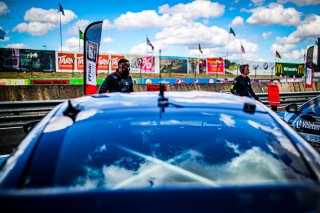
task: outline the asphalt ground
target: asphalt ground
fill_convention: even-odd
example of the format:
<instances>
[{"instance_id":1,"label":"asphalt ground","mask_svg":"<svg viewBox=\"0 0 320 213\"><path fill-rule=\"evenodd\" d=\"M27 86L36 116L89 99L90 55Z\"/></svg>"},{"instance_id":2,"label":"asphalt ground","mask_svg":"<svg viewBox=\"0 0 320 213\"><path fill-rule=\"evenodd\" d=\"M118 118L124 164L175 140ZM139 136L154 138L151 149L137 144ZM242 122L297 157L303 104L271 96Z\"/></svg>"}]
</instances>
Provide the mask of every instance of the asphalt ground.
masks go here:
<instances>
[{"instance_id":1,"label":"asphalt ground","mask_svg":"<svg viewBox=\"0 0 320 213\"><path fill-rule=\"evenodd\" d=\"M25 136L26 135L24 132L22 127L13 127L9 128L0 128L0 155L10 154L18 146L20 142Z\"/></svg>"}]
</instances>

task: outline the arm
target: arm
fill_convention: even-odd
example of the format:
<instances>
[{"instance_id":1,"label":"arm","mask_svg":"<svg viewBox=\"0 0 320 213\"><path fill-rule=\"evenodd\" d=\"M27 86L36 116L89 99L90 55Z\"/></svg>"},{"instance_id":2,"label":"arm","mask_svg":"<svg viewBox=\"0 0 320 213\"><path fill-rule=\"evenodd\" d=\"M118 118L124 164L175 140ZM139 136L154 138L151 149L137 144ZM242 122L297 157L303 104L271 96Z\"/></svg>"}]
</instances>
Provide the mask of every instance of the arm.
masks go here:
<instances>
[{"instance_id":1,"label":"arm","mask_svg":"<svg viewBox=\"0 0 320 213\"><path fill-rule=\"evenodd\" d=\"M255 94L251 86L251 83L249 87L249 92L253 98L254 98L259 101L260 101L259 97Z\"/></svg>"},{"instance_id":2,"label":"arm","mask_svg":"<svg viewBox=\"0 0 320 213\"><path fill-rule=\"evenodd\" d=\"M103 82L99 89L99 94L102 93L104 93L108 91L110 86L110 77L109 74Z\"/></svg>"},{"instance_id":3,"label":"arm","mask_svg":"<svg viewBox=\"0 0 320 213\"><path fill-rule=\"evenodd\" d=\"M238 82L236 78L235 78L233 82L230 87L230 92L235 95L239 95L236 90L236 89L238 85L237 84Z\"/></svg>"}]
</instances>

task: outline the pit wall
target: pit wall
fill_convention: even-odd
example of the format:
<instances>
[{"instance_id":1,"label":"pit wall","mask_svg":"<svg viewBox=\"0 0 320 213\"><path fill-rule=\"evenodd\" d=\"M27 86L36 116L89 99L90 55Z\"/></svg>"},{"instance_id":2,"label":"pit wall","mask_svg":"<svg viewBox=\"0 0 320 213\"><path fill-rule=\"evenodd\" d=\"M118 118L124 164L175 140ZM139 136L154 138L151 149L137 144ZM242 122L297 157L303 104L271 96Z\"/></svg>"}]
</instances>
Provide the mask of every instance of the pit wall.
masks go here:
<instances>
[{"instance_id":1,"label":"pit wall","mask_svg":"<svg viewBox=\"0 0 320 213\"><path fill-rule=\"evenodd\" d=\"M16 101L39 100L54 100L74 98L83 96L83 86L79 85L33 85L31 86L4 86L0 87L0 101ZM229 91L231 83L218 83L214 84L167 84L167 91L185 91L198 90L219 92L224 91ZM280 92L289 92L312 91L320 91L320 82L313 83L313 88L307 89L305 88L304 83L292 83L275 83L279 86ZM261 83L252 83L253 90L257 93L268 93L268 83ZM148 85L144 84L134 85L134 92L140 92L145 91Z\"/></svg>"}]
</instances>

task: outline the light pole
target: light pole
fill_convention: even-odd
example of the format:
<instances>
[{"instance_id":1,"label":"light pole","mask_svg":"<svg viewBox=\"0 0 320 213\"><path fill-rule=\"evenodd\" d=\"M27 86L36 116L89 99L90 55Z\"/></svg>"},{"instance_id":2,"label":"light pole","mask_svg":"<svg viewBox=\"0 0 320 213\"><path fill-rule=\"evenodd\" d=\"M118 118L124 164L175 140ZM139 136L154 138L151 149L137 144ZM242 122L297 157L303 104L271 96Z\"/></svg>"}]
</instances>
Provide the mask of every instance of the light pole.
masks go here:
<instances>
[{"instance_id":1,"label":"light pole","mask_svg":"<svg viewBox=\"0 0 320 213\"><path fill-rule=\"evenodd\" d=\"M44 49L47 50L47 46L45 45L43 45Z\"/></svg>"}]
</instances>

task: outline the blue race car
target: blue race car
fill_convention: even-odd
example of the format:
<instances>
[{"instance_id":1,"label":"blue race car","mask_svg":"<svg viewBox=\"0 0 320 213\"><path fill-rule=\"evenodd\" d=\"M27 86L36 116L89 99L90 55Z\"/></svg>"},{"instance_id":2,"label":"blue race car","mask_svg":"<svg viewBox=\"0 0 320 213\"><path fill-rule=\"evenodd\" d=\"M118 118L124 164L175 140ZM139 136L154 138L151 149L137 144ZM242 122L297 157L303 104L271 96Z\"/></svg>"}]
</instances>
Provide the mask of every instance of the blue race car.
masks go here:
<instances>
[{"instance_id":1,"label":"blue race car","mask_svg":"<svg viewBox=\"0 0 320 213\"><path fill-rule=\"evenodd\" d=\"M286 111L279 115L306 140L320 153L320 95L303 104L300 108L295 104L291 104L285 107Z\"/></svg>"},{"instance_id":2,"label":"blue race car","mask_svg":"<svg viewBox=\"0 0 320 213\"><path fill-rule=\"evenodd\" d=\"M55 108L29 132L17 149L6 161L0 172L0 208L9 212L191 212L320 212L320 156L305 140L272 111L262 104L251 99L227 94L197 91L187 92L162 92L147 92L126 94L116 93L89 96L66 101Z\"/></svg>"}]
</instances>

